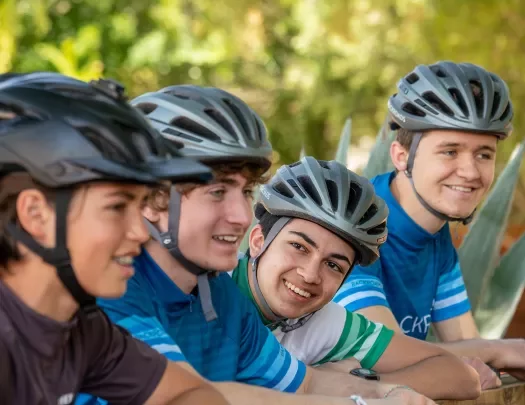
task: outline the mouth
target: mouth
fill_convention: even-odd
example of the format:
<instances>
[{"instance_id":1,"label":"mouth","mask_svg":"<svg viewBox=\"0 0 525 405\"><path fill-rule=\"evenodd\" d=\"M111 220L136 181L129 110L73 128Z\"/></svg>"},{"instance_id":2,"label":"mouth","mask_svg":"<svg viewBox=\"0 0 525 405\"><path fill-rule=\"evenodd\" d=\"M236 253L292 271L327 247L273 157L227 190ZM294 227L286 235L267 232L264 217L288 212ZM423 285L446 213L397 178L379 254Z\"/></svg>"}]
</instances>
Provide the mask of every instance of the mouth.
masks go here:
<instances>
[{"instance_id":1,"label":"mouth","mask_svg":"<svg viewBox=\"0 0 525 405\"><path fill-rule=\"evenodd\" d=\"M215 241L226 244L234 245L238 243L241 239L242 238L238 235L217 235L212 237Z\"/></svg>"},{"instance_id":2,"label":"mouth","mask_svg":"<svg viewBox=\"0 0 525 405\"><path fill-rule=\"evenodd\" d=\"M130 255L127 255L123 256L117 256L113 258L113 261L122 266L128 267L132 267L134 263L134 256Z\"/></svg>"},{"instance_id":3,"label":"mouth","mask_svg":"<svg viewBox=\"0 0 525 405\"><path fill-rule=\"evenodd\" d=\"M470 194L475 192L479 188L473 187L469 187L453 185L447 185L444 187L446 187L454 191L459 192L466 194Z\"/></svg>"},{"instance_id":4,"label":"mouth","mask_svg":"<svg viewBox=\"0 0 525 405\"><path fill-rule=\"evenodd\" d=\"M313 295L312 293L304 290L298 287L292 283L286 280L282 280L286 288L298 298L307 299L311 298Z\"/></svg>"}]
</instances>

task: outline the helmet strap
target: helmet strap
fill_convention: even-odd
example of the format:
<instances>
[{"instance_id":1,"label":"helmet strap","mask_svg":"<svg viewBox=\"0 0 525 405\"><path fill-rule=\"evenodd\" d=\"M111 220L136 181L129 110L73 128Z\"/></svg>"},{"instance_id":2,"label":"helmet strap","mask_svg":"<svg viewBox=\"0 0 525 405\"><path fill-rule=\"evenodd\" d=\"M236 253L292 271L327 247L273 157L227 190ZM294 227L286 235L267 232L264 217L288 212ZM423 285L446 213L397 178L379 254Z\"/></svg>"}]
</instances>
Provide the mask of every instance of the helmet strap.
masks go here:
<instances>
[{"instance_id":1,"label":"helmet strap","mask_svg":"<svg viewBox=\"0 0 525 405\"><path fill-rule=\"evenodd\" d=\"M409 180L411 184L413 190L418 200L423 207L429 212L441 220L445 221L456 222L461 222L465 225L468 225L473 219L474 214L476 209L467 217L451 217L437 210L424 200L422 196L417 191L414 183L412 174L416 152L419 144L423 135L423 132L416 132L413 137L408 156L407 167L404 173Z\"/></svg>"},{"instance_id":2,"label":"helmet strap","mask_svg":"<svg viewBox=\"0 0 525 405\"><path fill-rule=\"evenodd\" d=\"M55 267L59 278L68 291L79 305L81 310L85 313L91 313L97 309L96 300L93 296L87 293L79 283L72 266L69 251L67 247L67 216L69 205L71 201L73 193L73 189L61 189L56 192L56 242L54 248L47 248L38 243L32 236L19 226L12 222L7 223L6 227L10 235L40 257L47 263Z\"/></svg>"},{"instance_id":3,"label":"helmet strap","mask_svg":"<svg viewBox=\"0 0 525 405\"><path fill-rule=\"evenodd\" d=\"M168 208L168 228L167 232L161 232L150 222L146 219L146 224L152 237L163 245L170 253L183 267L187 271L197 276L199 293L200 300L205 317L208 322L213 320L218 317L213 305L208 276L217 272L216 270L203 268L185 257L180 248L178 242L182 195L176 189L173 184L170 189L170 198Z\"/></svg>"}]
</instances>

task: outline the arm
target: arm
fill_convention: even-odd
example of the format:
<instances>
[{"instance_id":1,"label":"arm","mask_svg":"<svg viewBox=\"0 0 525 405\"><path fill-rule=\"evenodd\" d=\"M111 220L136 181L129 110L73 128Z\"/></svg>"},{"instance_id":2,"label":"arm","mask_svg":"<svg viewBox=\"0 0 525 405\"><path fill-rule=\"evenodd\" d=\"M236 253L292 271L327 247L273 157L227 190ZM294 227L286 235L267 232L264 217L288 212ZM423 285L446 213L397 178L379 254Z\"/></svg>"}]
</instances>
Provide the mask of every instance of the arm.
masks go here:
<instances>
[{"instance_id":1,"label":"arm","mask_svg":"<svg viewBox=\"0 0 525 405\"><path fill-rule=\"evenodd\" d=\"M227 405L228 403L224 397L214 388L208 383L201 378L187 371L180 363L168 362L165 372L155 390L144 405L198 405L202 404Z\"/></svg>"},{"instance_id":2,"label":"arm","mask_svg":"<svg viewBox=\"0 0 525 405\"><path fill-rule=\"evenodd\" d=\"M397 334L404 334L399 325L392 312L389 307L385 306L381 306L377 305L363 308L355 311L368 319L373 322L382 324L388 328L392 330Z\"/></svg>"}]
</instances>

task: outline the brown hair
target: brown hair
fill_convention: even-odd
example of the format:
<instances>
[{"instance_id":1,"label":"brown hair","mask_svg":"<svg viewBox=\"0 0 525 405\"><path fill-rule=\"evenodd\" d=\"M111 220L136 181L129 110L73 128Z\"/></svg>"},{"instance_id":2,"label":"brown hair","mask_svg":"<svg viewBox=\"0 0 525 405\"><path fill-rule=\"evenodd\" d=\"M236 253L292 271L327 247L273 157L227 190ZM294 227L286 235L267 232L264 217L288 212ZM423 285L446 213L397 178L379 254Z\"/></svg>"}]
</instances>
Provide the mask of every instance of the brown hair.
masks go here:
<instances>
[{"instance_id":1,"label":"brown hair","mask_svg":"<svg viewBox=\"0 0 525 405\"><path fill-rule=\"evenodd\" d=\"M219 182L228 176L235 174L239 174L247 179L247 185L253 186L266 183L268 179L265 168L263 168L259 165L251 162L241 161L233 163L212 163L207 165L212 169L214 176L214 181ZM163 185L161 186L153 187L144 204L156 211L165 211L168 209L170 190L170 185ZM175 186L177 191L182 194L186 195L201 185L193 183L184 183Z\"/></svg>"},{"instance_id":2,"label":"brown hair","mask_svg":"<svg viewBox=\"0 0 525 405\"><path fill-rule=\"evenodd\" d=\"M9 261L20 261L22 257L15 240L10 236L5 226L11 222L18 224L18 219L16 209L16 205L19 194L23 191L29 189L36 189L42 192L48 202L52 203L55 196L53 190L44 187L34 182L29 174L25 173L14 173L6 176L0 179L0 271L6 269Z\"/></svg>"},{"instance_id":3,"label":"brown hair","mask_svg":"<svg viewBox=\"0 0 525 405\"><path fill-rule=\"evenodd\" d=\"M396 141L400 143L402 147L408 151L409 151L412 143L415 132L406 129L400 128L396 131Z\"/></svg>"}]
</instances>

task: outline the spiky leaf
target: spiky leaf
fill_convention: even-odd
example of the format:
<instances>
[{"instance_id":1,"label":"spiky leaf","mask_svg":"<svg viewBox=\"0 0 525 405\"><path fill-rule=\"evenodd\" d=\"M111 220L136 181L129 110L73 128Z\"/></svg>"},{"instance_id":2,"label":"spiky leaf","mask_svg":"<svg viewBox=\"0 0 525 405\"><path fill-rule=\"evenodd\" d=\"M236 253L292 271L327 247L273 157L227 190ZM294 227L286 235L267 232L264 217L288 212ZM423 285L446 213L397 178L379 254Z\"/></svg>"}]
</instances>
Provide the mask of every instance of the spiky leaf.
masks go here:
<instances>
[{"instance_id":1,"label":"spiky leaf","mask_svg":"<svg viewBox=\"0 0 525 405\"><path fill-rule=\"evenodd\" d=\"M347 161L349 146L350 146L352 127L352 122L351 118L348 118L345 123L339 141L338 146L335 157L335 160L344 165L347 166Z\"/></svg>"},{"instance_id":2,"label":"spiky leaf","mask_svg":"<svg viewBox=\"0 0 525 405\"><path fill-rule=\"evenodd\" d=\"M512 319L520 300L525 284L525 233L520 238L503 257L495 271L490 283L484 292L480 300L475 316L476 322L479 326L480 333L483 338L492 339L498 339L503 337Z\"/></svg>"},{"instance_id":3,"label":"spiky leaf","mask_svg":"<svg viewBox=\"0 0 525 405\"><path fill-rule=\"evenodd\" d=\"M499 255L501 243L507 224L514 192L519 175L519 170L525 149L525 143L518 144L511 157L510 161L500 175L492 190L479 211L476 218L459 249L459 256L466 287L471 304L475 312L480 301L481 296L488 287L489 283L492 278Z\"/></svg>"},{"instance_id":4,"label":"spiky leaf","mask_svg":"<svg viewBox=\"0 0 525 405\"><path fill-rule=\"evenodd\" d=\"M370 153L370 156L366 166L363 171L363 175L369 179L376 176L393 170L393 165L390 158L390 146L395 138L395 132L388 129L388 125L385 120L385 123L379 132L376 138L376 142Z\"/></svg>"}]
</instances>

